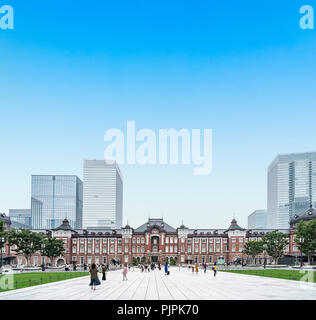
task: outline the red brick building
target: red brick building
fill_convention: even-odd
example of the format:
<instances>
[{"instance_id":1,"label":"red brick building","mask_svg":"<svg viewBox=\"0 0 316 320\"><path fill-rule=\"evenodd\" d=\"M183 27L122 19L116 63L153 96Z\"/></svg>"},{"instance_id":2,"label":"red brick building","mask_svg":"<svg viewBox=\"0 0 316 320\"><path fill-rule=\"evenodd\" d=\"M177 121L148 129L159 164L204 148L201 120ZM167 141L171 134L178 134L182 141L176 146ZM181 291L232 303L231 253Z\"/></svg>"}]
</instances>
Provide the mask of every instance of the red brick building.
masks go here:
<instances>
[{"instance_id":1,"label":"red brick building","mask_svg":"<svg viewBox=\"0 0 316 320\"><path fill-rule=\"evenodd\" d=\"M132 263L135 259L139 261L154 262L175 261L179 264L202 263L212 263L217 262L217 264L246 262L249 257L242 253L245 243L249 240L258 240L268 233L275 230L247 230L240 227L234 218L228 229L191 229L182 225L177 228L172 227L162 219L150 219L142 225L134 229L128 225L120 229L103 229L75 230L70 227L69 222L65 219L60 227L52 230L32 230L36 232L42 232L45 236L59 238L64 241L65 249L65 255L55 259L54 264L58 265L75 263L79 265L92 263L101 264L109 264L115 261L121 263ZM300 254L294 241L295 223L290 229L278 230L289 237L289 245L285 252L285 256L290 257L297 260ZM31 260L31 264L36 265L49 262L48 258L35 254ZM7 246L3 254L9 257L15 256L14 249ZM19 265L25 264L24 256L17 256L14 261L9 262ZM256 256L256 263L264 263L264 254ZM268 263L272 260L266 256Z\"/></svg>"}]
</instances>

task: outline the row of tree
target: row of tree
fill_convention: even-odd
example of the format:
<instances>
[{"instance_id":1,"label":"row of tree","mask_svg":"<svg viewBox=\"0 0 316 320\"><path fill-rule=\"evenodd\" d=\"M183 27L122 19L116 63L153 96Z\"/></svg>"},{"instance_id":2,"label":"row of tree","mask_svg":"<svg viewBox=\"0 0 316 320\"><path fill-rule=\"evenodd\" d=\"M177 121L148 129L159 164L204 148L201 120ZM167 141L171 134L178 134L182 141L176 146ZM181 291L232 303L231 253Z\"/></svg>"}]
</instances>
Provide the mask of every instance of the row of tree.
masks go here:
<instances>
[{"instance_id":1,"label":"row of tree","mask_svg":"<svg viewBox=\"0 0 316 320\"><path fill-rule=\"evenodd\" d=\"M55 238L48 238L41 234L33 232L29 230L25 229L21 230L17 230L13 229L9 231L5 230L3 221L0 221L0 250L2 250L5 245L14 246L13 251L18 255L23 255L27 262L27 266L29 266L31 257L38 252L42 256L49 258L51 263L53 263L53 259L60 256L64 255L65 250L63 240Z\"/></svg>"},{"instance_id":2,"label":"row of tree","mask_svg":"<svg viewBox=\"0 0 316 320\"><path fill-rule=\"evenodd\" d=\"M285 249L288 244L288 236L280 232L272 232L264 236L261 240L253 241L248 241L245 245L243 252L249 256L254 260L257 255L262 254L265 250L268 255L274 259L275 264L278 264L278 259L285 255L284 254ZM316 253L316 219L308 221L302 221L297 224L296 229L296 235L295 242L300 252L301 252L307 256L308 262L310 265L312 255Z\"/></svg>"}]
</instances>

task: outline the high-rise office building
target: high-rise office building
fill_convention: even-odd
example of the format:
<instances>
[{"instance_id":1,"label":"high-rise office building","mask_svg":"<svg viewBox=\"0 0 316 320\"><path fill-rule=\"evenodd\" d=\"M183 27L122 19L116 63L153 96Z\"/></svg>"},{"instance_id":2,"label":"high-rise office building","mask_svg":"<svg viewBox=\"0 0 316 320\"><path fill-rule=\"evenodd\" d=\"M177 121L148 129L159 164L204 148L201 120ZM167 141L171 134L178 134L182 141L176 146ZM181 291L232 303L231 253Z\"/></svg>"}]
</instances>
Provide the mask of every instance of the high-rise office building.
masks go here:
<instances>
[{"instance_id":1,"label":"high-rise office building","mask_svg":"<svg viewBox=\"0 0 316 320\"><path fill-rule=\"evenodd\" d=\"M37 229L54 228L60 225L65 218L67 218L72 228L82 228L82 211L83 185L81 180L77 176L69 175L32 175L31 208L32 228Z\"/></svg>"},{"instance_id":2,"label":"high-rise office building","mask_svg":"<svg viewBox=\"0 0 316 320\"><path fill-rule=\"evenodd\" d=\"M255 210L253 213L248 216L248 229L267 229L267 210Z\"/></svg>"},{"instance_id":3,"label":"high-rise office building","mask_svg":"<svg viewBox=\"0 0 316 320\"><path fill-rule=\"evenodd\" d=\"M23 224L27 226L31 226L32 225L31 218L31 209L9 209L9 216L11 220L12 221Z\"/></svg>"},{"instance_id":4,"label":"high-rise office building","mask_svg":"<svg viewBox=\"0 0 316 320\"><path fill-rule=\"evenodd\" d=\"M279 229L288 228L290 219L297 215L301 214L309 208L311 203L315 206L316 196L316 152L311 153L301 153L281 155L277 156L268 169L268 201L267 226L268 228Z\"/></svg>"},{"instance_id":5,"label":"high-rise office building","mask_svg":"<svg viewBox=\"0 0 316 320\"><path fill-rule=\"evenodd\" d=\"M116 162L112 161L98 160L84 160L84 172L83 211L83 228L120 228L122 225L123 189L122 175Z\"/></svg>"}]
</instances>

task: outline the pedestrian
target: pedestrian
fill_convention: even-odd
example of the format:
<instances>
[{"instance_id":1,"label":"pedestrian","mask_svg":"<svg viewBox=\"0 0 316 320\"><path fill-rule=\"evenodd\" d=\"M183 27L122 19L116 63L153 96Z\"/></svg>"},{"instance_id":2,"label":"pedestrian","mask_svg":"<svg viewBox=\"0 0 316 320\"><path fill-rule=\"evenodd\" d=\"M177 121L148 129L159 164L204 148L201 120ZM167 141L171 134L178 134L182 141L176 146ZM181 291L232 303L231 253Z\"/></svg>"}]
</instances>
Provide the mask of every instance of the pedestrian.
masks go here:
<instances>
[{"instance_id":1,"label":"pedestrian","mask_svg":"<svg viewBox=\"0 0 316 320\"><path fill-rule=\"evenodd\" d=\"M84 266L84 270L85 272L87 270L87 266L84 262L83 268Z\"/></svg>"},{"instance_id":2,"label":"pedestrian","mask_svg":"<svg viewBox=\"0 0 316 320\"><path fill-rule=\"evenodd\" d=\"M217 269L216 262L215 262L213 267L214 277L216 276Z\"/></svg>"},{"instance_id":3,"label":"pedestrian","mask_svg":"<svg viewBox=\"0 0 316 320\"><path fill-rule=\"evenodd\" d=\"M191 268L192 270L192 274L194 274L194 266L192 264Z\"/></svg>"},{"instance_id":4,"label":"pedestrian","mask_svg":"<svg viewBox=\"0 0 316 320\"><path fill-rule=\"evenodd\" d=\"M169 273L168 267L168 263L166 262L164 267L165 273L165 275L169 275L170 271Z\"/></svg>"},{"instance_id":5,"label":"pedestrian","mask_svg":"<svg viewBox=\"0 0 316 320\"><path fill-rule=\"evenodd\" d=\"M128 270L126 266L127 265L124 265L123 270L122 274L123 272L123 281L125 280L129 280L127 278L127 274Z\"/></svg>"},{"instance_id":6,"label":"pedestrian","mask_svg":"<svg viewBox=\"0 0 316 320\"><path fill-rule=\"evenodd\" d=\"M199 272L199 267L198 263L196 263L195 268L196 273L198 274Z\"/></svg>"},{"instance_id":7,"label":"pedestrian","mask_svg":"<svg viewBox=\"0 0 316 320\"><path fill-rule=\"evenodd\" d=\"M76 271L77 269L77 267L75 263L73 266L73 271Z\"/></svg>"},{"instance_id":8,"label":"pedestrian","mask_svg":"<svg viewBox=\"0 0 316 320\"><path fill-rule=\"evenodd\" d=\"M106 267L103 263L102 266L102 280L106 280Z\"/></svg>"},{"instance_id":9,"label":"pedestrian","mask_svg":"<svg viewBox=\"0 0 316 320\"><path fill-rule=\"evenodd\" d=\"M204 273L206 273L207 268L207 264L205 262L204 267Z\"/></svg>"},{"instance_id":10,"label":"pedestrian","mask_svg":"<svg viewBox=\"0 0 316 320\"><path fill-rule=\"evenodd\" d=\"M91 290L96 290L96 286L100 285L101 284L98 277L98 271L96 265L93 263L90 268L89 272L90 274L90 278L91 280L89 285L91 286Z\"/></svg>"}]
</instances>

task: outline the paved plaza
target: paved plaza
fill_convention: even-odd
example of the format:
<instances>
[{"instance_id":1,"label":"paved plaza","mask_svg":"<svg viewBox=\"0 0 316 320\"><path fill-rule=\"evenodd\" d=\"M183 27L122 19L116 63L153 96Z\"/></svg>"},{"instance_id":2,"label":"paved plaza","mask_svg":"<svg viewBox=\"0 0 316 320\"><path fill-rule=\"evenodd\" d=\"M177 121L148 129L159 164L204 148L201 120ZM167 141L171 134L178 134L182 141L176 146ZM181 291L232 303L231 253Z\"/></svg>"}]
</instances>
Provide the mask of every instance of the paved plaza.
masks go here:
<instances>
[{"instance_id":1,"label":"paved plaza","mask_svg":"<svg viewBox=\"0 0 316 320\"><path fill-rule=\"evenodd\" d=\"M224 300L245 299L249 300L258 299L262 300L271 299L316 299L316 284L307 284L297 281L222 272L218 272L216 278L213 277L213 273L208 270L206 274L202 271L198 274L193 273L187 269L179 269L176 267L170 269L170 275L166 277L162 271L141 272L137 269L128 273L128 281L122 281L122 275L121 270L112 271L107 274L107 280L97 287L97 291L92 291L89 286L89 277L84 277L5 292L0 294L0 300L77 300L81 299L90 300L118 300L122 299L129 300L171 300L175 299L186 300Z\"/></svg>"}]
</instances>

